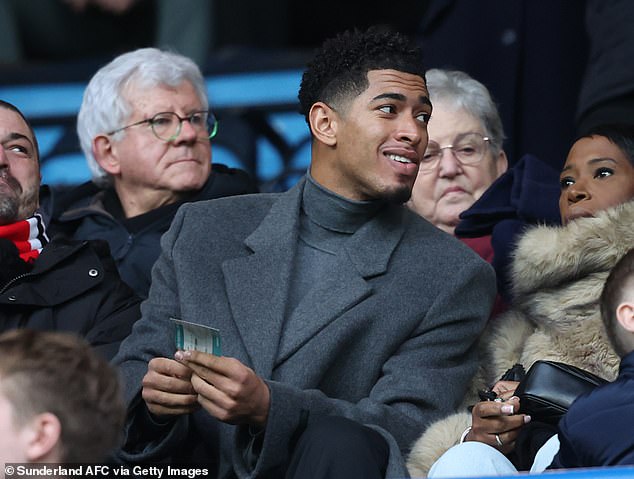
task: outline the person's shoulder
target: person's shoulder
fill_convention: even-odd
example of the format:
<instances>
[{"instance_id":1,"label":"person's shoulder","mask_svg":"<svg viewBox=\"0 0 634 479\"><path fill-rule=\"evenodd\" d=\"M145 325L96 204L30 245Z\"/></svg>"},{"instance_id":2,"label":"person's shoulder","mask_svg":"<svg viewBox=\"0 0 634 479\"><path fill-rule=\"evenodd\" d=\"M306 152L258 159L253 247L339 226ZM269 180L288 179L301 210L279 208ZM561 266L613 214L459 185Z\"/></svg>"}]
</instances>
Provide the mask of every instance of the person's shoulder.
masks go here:
<instances>
[{"instance_id":1,"label":"person's shoulder","mask_svg":"<svg viewBox=\"0 0 634 479\"><path fill-rule=\"evenodd\" d=\"M258 192L257 184L250 174L244 170L237 168L231 168L223 164L219 164L213 163L210 176L206 183L198 194L196 200L201 200L210 199L228 196L256 193Z\"/></svg>"},{"instance_id":2,"label":"person's shoulder","mask_svg":"<svg viewBox=\"0 0 634 479\"><path fill-rule=\"evenodd\" d=\"M99 257L111 258L111 253L108 241L99 239L89 240L81 240L75 239L62 235L57 235L44 247L43 251L47 253L55 252L57 255L70 254L79 251L89 251L93 252Z\"/></svg>"},{"instance_id":3,"label":"person's shoulder","mask_svg":"<svg viewBox=\"0 0 634 479\"><path fill-rule=\"evenodd\" d=\"M240 168L230 167L224 164L214 162L212 165L211 173L220 177L231 178L238 178L246 180L251 179L251 175L248 174L247 171Z\"/></svg>"},{"instance_id":4,"label":"person's shoulder","mask_svg":"<svg viewBox=\"0 0 634 479\"><path fill-rule=\"evenodd\" d=\"M280 197L281 193L251 193L215 198L187 203L181 206L180 210L185 214L210 214L215 215L230 212L234 214L239 214L245 212L252 212L269 209L272 204Z\"/></svg>"},{"instance_id":5,"label":"person's shoulder","mask_svg":"<svg viewBox=\"0 0 634 479\"><path fill-rule=\"evenodd\" d=\"M50 274L61 275L65 274L72 275L79 271L88 271L93 270L94 278L99 277L99 271L109 274L117 269L110 252L109 244L104 240L76 240L62 236L58 236L45 245L40 255L35 261L33 272L40 274Z\"/></svg>"},{"instance_id":6,"label":"person's shoulder","mask_svg":"<svg viewBox=\"0 0 634 479\"><path fill-rule=\"evenodd\" d=\"M196 232L212 229L217 233L221 231L249 231L265 217L271 210L274 203L280 197L280 193L257 193L224 197L182 204L172 222L172 228L177 228L189 231Z\"/></svg>"},{"instance_id":7,"label":"person's shoulder","mask_svg":"<svg viewBox=\"0 0 634 479\"><path fill-rule=\"evenodd\" d=\"M422 217L405 207L403 215L405 228L405 235L404 239L405 243L425 251L438 257L458 257L467 260L471 259L484 262L480 256L456 237L438 228Z\"/></svg>"},{"instance_id":8,"label":"person's shoulder","mask_svg":"<svg viewBox=\"0 0 634 479\"><path fill-rule=\"evenodd\" d=\"M577 398L570 407L564 416L563 421L565 427L578 426L583 428L587 427L588 421L597 421L597 419L602 417L605 419L613 417L614 411L619 409L619 406L623 406L634 404L634 382L630 379L629 381L617 378L617 380L599 387ZM599 422L603 422L603 419L598 419Z\"/></svg>"},{"instance_id":9,"label":"person's shoulder","mask_svg":"<svg viewBox=\"0 0 634 479\"><path fill-rule=\"evenodd\" d=\"M51 241L44 246L40 257L46 255L54 254L59 255L68 254L81 249L90 248L90 244L89 241L83 240L76 240L70 237L63 235L57 235L51 239Z\"/></svg>"},{"instance_id":10,"label":"person's shoulder","mask_svg":"<svg viewBox=\"0 0 634 479\"><path fill-rule=\"evenodd\" d=\"M91 181L89 181L78 185L70 186L59 185L53 186L47 185L43 185L40 190L41 196L41 209L46 209L50 217L55 219L68 210L88 204L96 194L103 190Z\"/></svg>"}]
</instances>

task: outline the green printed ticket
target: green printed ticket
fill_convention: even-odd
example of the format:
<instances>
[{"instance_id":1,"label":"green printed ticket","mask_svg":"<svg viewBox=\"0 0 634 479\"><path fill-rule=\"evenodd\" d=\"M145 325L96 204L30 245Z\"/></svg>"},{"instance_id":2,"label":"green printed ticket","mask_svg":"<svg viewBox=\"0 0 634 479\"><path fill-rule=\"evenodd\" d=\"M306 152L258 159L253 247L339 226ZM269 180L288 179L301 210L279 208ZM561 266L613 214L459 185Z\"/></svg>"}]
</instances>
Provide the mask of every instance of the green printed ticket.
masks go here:
<instances>
[{"instance_id":1,"label":"green printed ticket","mask_svg":"<svg viewBox=\"0 0 634 479\"><path fill-rule=\"evenodd\" d=\"M219 356L221 356L221 340L220 331L214 328L174 318L169 319L175 323L175 345L178 350L195 350Z\"/></svg>"}]
</instances>

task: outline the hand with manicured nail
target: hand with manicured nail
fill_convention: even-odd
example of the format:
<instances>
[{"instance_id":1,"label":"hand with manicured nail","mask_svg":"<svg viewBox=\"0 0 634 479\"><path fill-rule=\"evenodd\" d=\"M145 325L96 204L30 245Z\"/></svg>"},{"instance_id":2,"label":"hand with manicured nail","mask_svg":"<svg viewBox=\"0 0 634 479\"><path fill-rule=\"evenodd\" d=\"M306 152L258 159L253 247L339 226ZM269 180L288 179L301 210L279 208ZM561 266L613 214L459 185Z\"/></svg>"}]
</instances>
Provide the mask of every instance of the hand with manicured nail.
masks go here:
<instances>
[{"instance_id":1,"label":"hand with manicured nail","mask_svg":"<svg viewBox=\"0 0 634 479\"><path fill-rule=\"evenodd\" d=\"M476 404L472 411L472 428L465 438L466 441L479 441L495 447L505 454L513 450L521 427L531 420L530 416L523 414L518 414L519 408L519 398L513 395L518 383L513 381L500 381L492 388L498 395L501 401L483 401Z\"/></svg>"}]
</instances>

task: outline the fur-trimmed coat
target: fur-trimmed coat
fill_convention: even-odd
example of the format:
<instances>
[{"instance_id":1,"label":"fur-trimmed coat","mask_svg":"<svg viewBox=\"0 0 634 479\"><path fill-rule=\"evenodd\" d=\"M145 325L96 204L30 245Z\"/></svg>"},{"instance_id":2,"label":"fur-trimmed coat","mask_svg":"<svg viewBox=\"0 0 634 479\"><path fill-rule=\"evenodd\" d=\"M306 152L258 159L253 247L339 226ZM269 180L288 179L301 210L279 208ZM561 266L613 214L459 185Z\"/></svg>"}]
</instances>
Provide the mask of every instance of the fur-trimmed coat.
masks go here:
<instances>
[{"instance_id":1,"label":"fur-trimmed coat","mask_svg":"<svg viewBox=\"0 0 634 479\"><path fill-rule=\"evenodd\" d=\"M580 218L562 227L537 226L526 232L519 242L514 254L512 274L515 299L512 309L491 321L481 340L482 365L463 402L463 412L456 413L429 426L424 433L414 444L408 459L408 468L413 477L424 477L434 461L448 449L459 442L460 435L471 423L471 415L465 407L478 401L476 391L496 382L503 373L515 363L520 362L527 370L536 360L545 359L568 363L587 370L609 380L614 380L618 372L619 360L609 343L601 320L598 301L605 279L614 265L634 244L634 201L600 212L595 218Z\"/></svg>"}]
</instances>

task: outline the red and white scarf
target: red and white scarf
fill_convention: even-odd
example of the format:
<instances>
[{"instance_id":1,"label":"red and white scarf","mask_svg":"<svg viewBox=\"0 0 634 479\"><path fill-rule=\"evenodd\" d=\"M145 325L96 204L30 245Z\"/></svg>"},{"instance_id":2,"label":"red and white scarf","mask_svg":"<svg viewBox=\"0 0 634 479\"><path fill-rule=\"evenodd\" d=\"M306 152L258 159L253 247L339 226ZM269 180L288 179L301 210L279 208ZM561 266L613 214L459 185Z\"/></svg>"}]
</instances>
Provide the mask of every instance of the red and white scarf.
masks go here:
<instances>
[{"instance_id":1,"label":"red and white scarf","mask_svg":"<svg viewBox=\"0 0 634 479\"><path fill-rule=\"evenodd\" d=\"M33 216L25 220L6 225L0 225L0 237L12 241L18 249L20 258L28 263L32 263L39 255L43 247L49 242L42 217L37 213Z\"/></svg>"}]
</instances>

